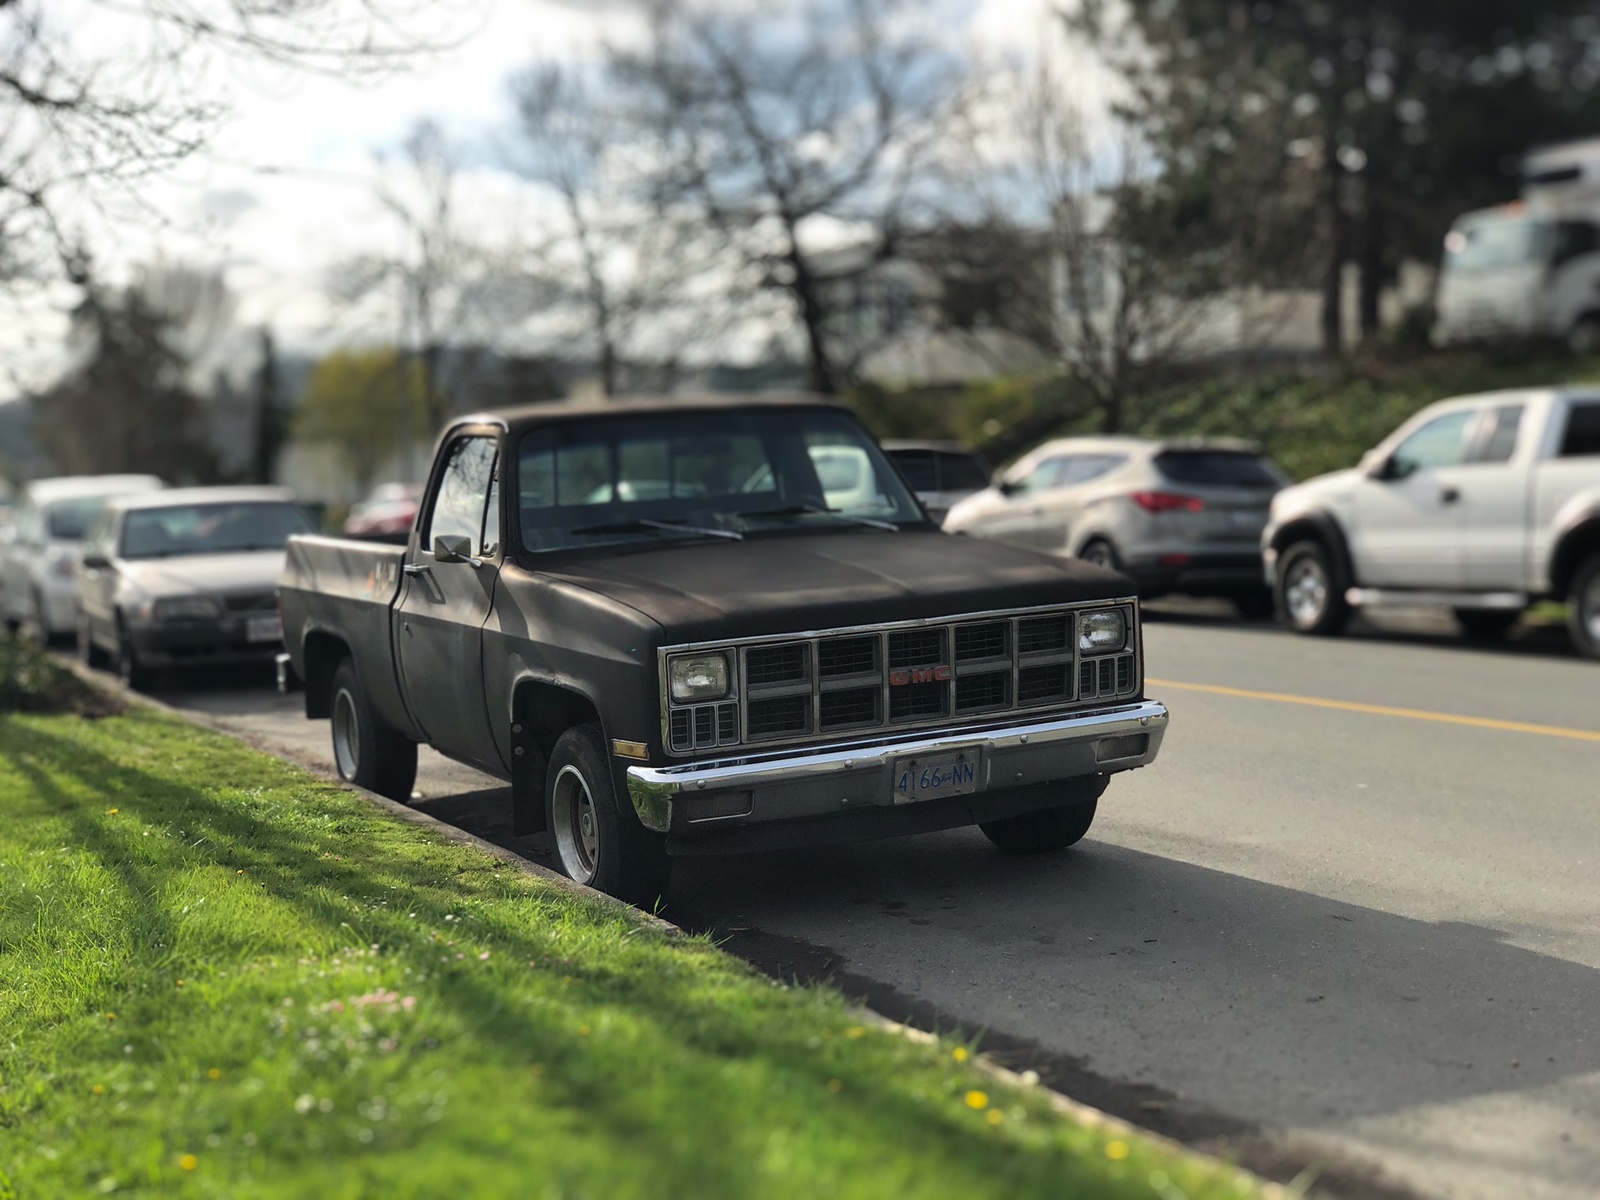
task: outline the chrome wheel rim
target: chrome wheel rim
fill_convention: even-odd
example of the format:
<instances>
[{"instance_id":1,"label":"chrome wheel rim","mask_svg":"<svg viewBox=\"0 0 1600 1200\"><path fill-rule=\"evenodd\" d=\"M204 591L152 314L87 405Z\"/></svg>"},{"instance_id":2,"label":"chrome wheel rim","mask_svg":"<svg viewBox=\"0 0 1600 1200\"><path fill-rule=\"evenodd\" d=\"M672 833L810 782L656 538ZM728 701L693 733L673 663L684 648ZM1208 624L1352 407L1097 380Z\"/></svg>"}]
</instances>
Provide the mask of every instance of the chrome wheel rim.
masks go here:
<instances>
[{"instance_id":1,"label":"chrome wheel rim","mask_svg":"<svg viewBox=\"0 0 1600 1200\"><path fill-rule=\"evenodd\" d=\"M1086 548L1081 560L1089 564L1109 569L1115 569L1112 552L1109 547L1103 543L1097 543Z\"/></svg>"},{"instance_id":2,"label":"chrome wheel rim","mask_svg":"<svg viewBox=\"0 0 1600 1200\"><path fill-rule=\"evenodd\" d=\"M566 873L576 881L586 883L592 880L596 872L600 847L597 812L591 790L581 771L575 766L568 765L561 768L556 777L552 802L557 850Z\"/></svg>"},{"instance_id":3,"label":"chrome wheel rim","mask_svg":"<svg viewBox=\"0 0 1600 1200\"><path fill-rule=\"evenodd\" d=\"M1303 628L1315 624L1325 612L1328 600L1328 581L1320 563L1311 558L1301 558L1291 564L1285 581L1284 592L1285 605L1295 625Z\"/></svg>"},{"instance_id":4,"label":"chrome wheel rim","mask_svg":"<svg viewBox=\"0 0 1600 1200\"><path fill-rule=\"evenodd\" d=\"M354 780L360 764L360 738L354 700L349 691L341 689L335 696L332 719L333 740L336 762L341 778L350 781Z\"/></svg>"}]
</instances>

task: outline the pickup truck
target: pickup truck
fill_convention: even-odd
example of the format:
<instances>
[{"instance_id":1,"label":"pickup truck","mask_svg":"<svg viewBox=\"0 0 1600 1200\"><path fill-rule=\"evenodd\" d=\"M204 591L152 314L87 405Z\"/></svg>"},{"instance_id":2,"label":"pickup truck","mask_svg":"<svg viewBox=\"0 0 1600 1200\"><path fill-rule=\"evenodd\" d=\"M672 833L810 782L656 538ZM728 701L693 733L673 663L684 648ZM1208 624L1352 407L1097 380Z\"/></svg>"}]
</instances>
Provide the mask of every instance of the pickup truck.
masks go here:
<instances>
[{"instance_id":1,"label":"pickup truck","mask_svg":"<svg viewBox=\"0 0 1600 1200\"><path fill-rule=\"evenodd\" d=\"M1309 635L1340 632L1354 609L1396 605L1451 607L1469 637L1492 638L1505 634L1529 605L1542 598L1567 602L1572 640L1581 653L1600 659L1600 389L1551 389L1499 392L1445 400L1424 409L1364 457L1360 467L1323 476L1277 493L1262 541L1267 582L1274 587L1279 611L1290 628Z\"/></svg>"},{"instance_id":2,"label":"pickup truck","mask_svg":"<svg viewBox=\"0 0 1600 1200\"><path fill-rule=\"evenodd\" d=\"M286 649L279 680L304 686L307 718L330 718L336 763L342 778L404 802L412 793L419 742L510 782L517 831L549 831L563 872L613 895L647 905L664 892L674 857L890 836L976 824L1002 851L1057 851L1085 835L1110 775L1153 762L1168 720L1166 708L1144 697L1139 611L1131 581L1117 573L1021 549L941 533L876 443L848 410L801 397L764 400L656 400L545 404L463 418L444 431L409 543L401 548L311 535L291 538L279 590ZM849 457L863 462L872 483L830 488L826 465Z\"/></svg>"}]
</instances>

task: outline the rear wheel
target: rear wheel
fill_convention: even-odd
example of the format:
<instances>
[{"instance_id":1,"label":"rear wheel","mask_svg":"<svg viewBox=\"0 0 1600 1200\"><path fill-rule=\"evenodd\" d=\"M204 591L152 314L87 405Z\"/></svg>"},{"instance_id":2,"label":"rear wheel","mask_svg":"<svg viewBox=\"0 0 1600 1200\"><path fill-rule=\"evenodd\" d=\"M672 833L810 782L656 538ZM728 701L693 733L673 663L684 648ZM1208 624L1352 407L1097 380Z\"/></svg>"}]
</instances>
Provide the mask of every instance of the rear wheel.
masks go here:
<instances>
[{"instance_id":1,"label":"rear wheel","mask_svg":"<svg viewBox=\"0 0 1600 1200\"><path fill-rule=\"evenodd\" d=\"M410 801L417 770L417 745L385 723L371 707L352 659L346 656L333 675L331 714L332 740L336 767L343 780L403 803Z\"/></svg>"},{"instance_id":2,"label":"rear wheel","mask_svg":"<svg viewBox=\"0 0 1600 1200\"><path fill-rule=\"evenodd\" d=\"M1575 646L1582 653L1592 658L1600 659L1600 553L1591 556L1579 566L1569 597L1569 630Z\"/></svg>"},{"instance_id":3,"label":"rear wheel","mask_svg":"<svg viewBox=\"0 0 1600 1200\"><path fill-rule=\"evenodd\" d=\"M1339 633L1348 621L1351 610L1336 576L1328 550L1321 542L1307 540L1293 544L1282 553L1278 561L1275 586L1276 607L1292 630L1303 634L1332 635Z\"/></svg>"},{"instance_id":4,"label":"rear wheel","mask_svg":"<svg viewBox=\"0 0 1600 1200\"><path fill-rule=\"evenodd\" d=\"M1115 550L1107 540L1095 539L1084 545L1078 556L1083 562L1109 570L1121 570Z\"/></svg>"},{"instance_id":5,"label":"rear wheel","mask_svg":"<svg viewBox=\"0 0 1600 1200\"><path fill-rule=\"evenodd\" d=\"M586 724L567 730L557 742L548 760L545 787L547 826L555 842L559 867L570 878L640 907L650 909L666 892L672 866L663 837L644 828L632 811L619 807L611 766L598 725Z\"/></svg>"},{"instance_id":6,"label":"rear wheel","mask_svg":"<svg viewBox=\"0 0 1600 1200\"><path fill-rule=\"evenodd\" d=\"M1456 609L1454 615L1468 639L1476 641L1493 641L1504 637L1520 618L1521 612L1514 610Z\"/></svg>"},{"instance_id":7,"label":"rear wheel","mask_svg":"<svg viewBox=\"0 0 1600 1200\"><path fill-rule=\"evenodd\" d=\"M1098 799L1110 781L1106 775L1063 781L1060 787L1072 795L1072 800L1063 806L980 823L979 828L996 847L1007 853L1025 855L1055 852L1077 843L1086 835L1096 814Z\"/></svg>"}]
</instances>

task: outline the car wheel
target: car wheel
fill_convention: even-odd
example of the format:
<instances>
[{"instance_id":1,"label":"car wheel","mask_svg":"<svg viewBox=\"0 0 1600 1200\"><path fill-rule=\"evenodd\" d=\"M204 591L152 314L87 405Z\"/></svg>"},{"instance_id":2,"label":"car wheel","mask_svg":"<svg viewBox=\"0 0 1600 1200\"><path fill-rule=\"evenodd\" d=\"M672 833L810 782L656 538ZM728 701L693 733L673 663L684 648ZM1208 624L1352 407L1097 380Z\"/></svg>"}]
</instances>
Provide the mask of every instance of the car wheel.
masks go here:
<instances>
[{"instance_id":1,"label":"car wheel","mask_svg":"<svg viewBox=\"0 0 1600 1200\"><path fill-rule=\"evenodd\" d=\"M1581 357L1591 356L1600 351L1600 320L1592 316L1586 316L1577 321L1569 332L1567 339L1569 350L1575 355Z\"/></svg>"},{"instance_id":2,"label":"car wheel","mask_svg":"<svg viewBox=\"0 0 1600 1200\"><path fill-rule=\"evenodd\" d=\"M1109 777L1101 775L1065 781L1058 786L1073 794L1073 800L1061 807L1046 809L980 823L979 828L996 847L1006 853L1024 855L1055 852L1075 844L1086 835L1096 814L1098 799L1109 783Z\"/></svg>"},{"instance_id":3,"label":"car wheel","mask_svg":"<svg viewBox=\"0 0 1600 1200\"><path fill-rule=\"evenodd\" d=\"M417 744L385 723L369 704L352 658L346 657L341 661L332 678L331 729L336 770L345 781L401 803L409 802L417 773Z\"/></svg>"},{"instance_id":4,"label":"car wheel","mask_svg":"<svg viewBox=\"0 0 1600 1200\"><path fill-rule=\"evenodd\" d=\"M1504 637L1520 618L1520 610L1454 609L1454 615L1468 639L1476 641L1493 641Z\"/></svg>"},{"instance_id":5,"label":"car wheel","mask_svg":"<svg viewBox=\"0 0 1600 1200\"><path fill-rule=\"evenodd\" d=\"M560 737L548 760L545 785L547 827L554 839L559 869L570 878L640 907L651 908L665 894L672 866L662 836L644 828L630 808L625 811L618 804L611 765L599 726L589 724L571 728Z\"/></svg>"},{"instance_id":6,"label":"car wheel","mask_svg":"<svg viewBox=\"0 0 1600 1200\"><path fill-rule=\"evenodd\" d=\"M128 689L136 691L149 691L152 685L153 673L140 660L134 647L125 630L119 627L118 636L115 649L115 666L118 679Z\"/></svg>"},{"instance_id":7,"label":"car wheel","mask_svg":"<svg viewBox=\"0 0 1600 1200\"><path fill-rule=\"evenodd\" d=\"M1093 539L1083 547L1077 557L1088 564L1110 570L1121 570L1114 547L1107 541L1102 539Z\"/></svg>"},{"instance_id":8,"label":"car wheel","mask_svg":"<svg viewBox=\"0 0 1600 1200\"><path fill-rule=\"evenodd\" d=\"M1574 644L1580 652L1592 658L1600 659L1600 554L1595 554L1583 562L1576 573L1569 597L1569 629Z\"/></svg>"},{"instance_id":9,"label":"car wheel","mask_svg":"<svg viewBox=\"0 0 1600 1200\"><path fill-rule=\"evenodd\" d=\"M96 645L91 636L90 624L86 615L80 613L77 624L76 645L77 656L80 662L91 669L105 669L109 661L104 651Z\"/></svg>"},{"instance_id":10,"label":"car wheel","mask_svg":"<svg viewBox=\"0 0 1600 1200\"><path fill-rule=\"evenodd\" d=\"M1275 588L1276 607L1290 628L1299 633L1319 635L1333 635L1340 632L1348 620L1351 610L1335 574L1328 551L1320 542L1307 540L1292 545L1279 557Z\"/></svg>"},{"instance_id":11,"label":"car wheel","mask_svg":"<svg viewBox=\"0 0 1600 1200\"><path fill-rule=\"evenodd\" d=\"M1241 618L1248 621L1261 621L1271 619L1275 612L1275 599L1271 589L1263 588L1235 594L1231 598L1233 603Z\"/></svg>"}]
</instances>

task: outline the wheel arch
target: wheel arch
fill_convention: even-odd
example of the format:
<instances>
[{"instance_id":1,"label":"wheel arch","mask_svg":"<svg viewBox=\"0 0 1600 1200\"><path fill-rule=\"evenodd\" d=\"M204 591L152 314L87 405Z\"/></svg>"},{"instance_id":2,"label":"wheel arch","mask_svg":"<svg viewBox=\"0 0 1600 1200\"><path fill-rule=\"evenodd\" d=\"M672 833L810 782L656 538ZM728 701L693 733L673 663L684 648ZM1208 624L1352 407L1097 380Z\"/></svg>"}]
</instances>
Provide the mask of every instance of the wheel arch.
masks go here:
<instances>
[{"instance_id":1,"label":"wheel arch","mask_svg":"<svg viewBox=\"0 0 1600 1200\"><path fill-rule=\"evenodd\" d=\"M603 749L605 744L605 724L598 706L590 695L569 684L525 677L514 685L511 698L510 728L514 831L520 835L544 830L546 823L544 796L546 767L557 742L567 730L590 722L601 728ZM618 808L624 808L625 785L614 769L613 790Z\"/></svg>"},{"instance_id":2,"label":"wheel arch","mask_svg":"<svg viewBox=\"0 0 1600 1200\"><path fill-rule=\"evenodd\" d=\"M1340 584L1346 588L1359 583L1346 535L1337 520L1327 513L1310 512L1291 519L1274 532L1270 545L1273 550L1280 554L1298 541L1313 540L1322 544L1329 554L1332 567L1338 575Z\"/></svg>"},{"instance_id":3,"label":"wheel arch","mask_svg":"<svg viewBox=\"0 0 1600 1200\"><path fill-rule=\"evenodd\" d=\"M1591 554L1600 553L1600 508L1596 508L1563 532L1557 541L1551 560L1550 579L1552 594L1560 599L1566 597L1579 567Z\"/></svg>"},{"instance_id":4,"label":"wheel arch","mask_svg":"<svg viewBox=\"0 0 1600 1200\"><path fill-rule=\"evenodd\" d=\"M305 715L309 719L330 718L332 714L332 680L339 663L351 655L350 647L343 637L325 631L313 630L307 634L303 642Z\"/></svg>"}]
</instances>

